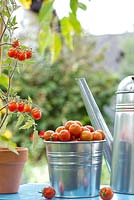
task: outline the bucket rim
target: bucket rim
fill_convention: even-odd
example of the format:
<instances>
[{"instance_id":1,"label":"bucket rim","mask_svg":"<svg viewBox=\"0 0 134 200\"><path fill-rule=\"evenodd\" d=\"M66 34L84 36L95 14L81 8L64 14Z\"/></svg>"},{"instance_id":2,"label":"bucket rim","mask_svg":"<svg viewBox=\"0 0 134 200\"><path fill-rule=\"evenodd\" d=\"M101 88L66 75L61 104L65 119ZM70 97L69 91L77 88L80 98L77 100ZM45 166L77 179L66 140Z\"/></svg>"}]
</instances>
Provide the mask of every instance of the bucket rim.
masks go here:
<instances>
[{"instance_id":1,"label":"bucket rim","mask_svg":"<svg viewBox=\"0 0 134 200\"><path fill-rule=\"evenodd\" d=\"M102 143L106 142L105 138L104 140L100 140L86 141L48 141L44 140L44 143L53 144L91 144L98 143Z\"/></svg>"}]
</instances>

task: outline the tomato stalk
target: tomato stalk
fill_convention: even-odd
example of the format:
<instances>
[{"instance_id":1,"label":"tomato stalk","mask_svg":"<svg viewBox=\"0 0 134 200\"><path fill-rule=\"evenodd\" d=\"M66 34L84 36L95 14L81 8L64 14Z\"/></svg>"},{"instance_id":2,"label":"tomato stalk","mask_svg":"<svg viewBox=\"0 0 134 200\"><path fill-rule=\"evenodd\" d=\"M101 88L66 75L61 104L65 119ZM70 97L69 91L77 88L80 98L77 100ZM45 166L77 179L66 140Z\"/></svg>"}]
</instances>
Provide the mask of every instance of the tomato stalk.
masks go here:
<instances>
[{"instance_id":1,"label":"tomato stalk","mask_svg":"<svg viewBox=\"0 0 134 200\"><path fill-rule=\"evenodd\" d=\"M14 66L12 71L10 72L8 82L8 86L5 100L6 104L6 105L5 107L6 111L0 123L0 129L1 129L8 116L8 105L7 107L8 104L10 92L11 86L11 82L14 75L15 71L17 67L17 60Z\"/></svg>"},{"instance_id":2,"label":"tomato stalk","mask_svg":"<svg viewBox=\"0 0 134 200\"><path fill-rule=\"evenodd\" d=\"M6 30L7 26L5 23L3 18L1 14L1 16L2 20L0 26L0 75L2 72L2 44L1 46L3 38L3 37ZM4 7L5 8L7 4L7 0L3 1L2 2L2 11L4 11Z\"/></svg>"}]
</instances>

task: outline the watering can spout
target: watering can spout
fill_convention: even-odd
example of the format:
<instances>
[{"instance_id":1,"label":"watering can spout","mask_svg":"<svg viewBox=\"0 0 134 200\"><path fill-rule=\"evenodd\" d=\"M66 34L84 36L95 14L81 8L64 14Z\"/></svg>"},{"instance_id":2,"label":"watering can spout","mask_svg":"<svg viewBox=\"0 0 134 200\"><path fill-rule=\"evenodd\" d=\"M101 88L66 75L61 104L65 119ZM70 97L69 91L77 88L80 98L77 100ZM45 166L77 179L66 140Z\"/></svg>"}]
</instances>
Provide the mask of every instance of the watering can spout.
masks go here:
<instances>
[{"instance_id":1,"label":"watering can spout","mask_svg":"<svg viewBox=\"0 0 134 200\"><path fill-rule=\"evenodd\" d=\"M88 114L90 118L90 120L92 124L95 128L96 129L100 129L104 131L106 136L106 141L104 145L104 157L106 161L107 166L110 173L111 173L111 169L112 155L112 150L113 138L109 130L101 113L99 109L91 92L89 88L85 79L86 78L78 78L77 80L80 90L82 98L86 108Z\"/></svg>"}]
</instances>

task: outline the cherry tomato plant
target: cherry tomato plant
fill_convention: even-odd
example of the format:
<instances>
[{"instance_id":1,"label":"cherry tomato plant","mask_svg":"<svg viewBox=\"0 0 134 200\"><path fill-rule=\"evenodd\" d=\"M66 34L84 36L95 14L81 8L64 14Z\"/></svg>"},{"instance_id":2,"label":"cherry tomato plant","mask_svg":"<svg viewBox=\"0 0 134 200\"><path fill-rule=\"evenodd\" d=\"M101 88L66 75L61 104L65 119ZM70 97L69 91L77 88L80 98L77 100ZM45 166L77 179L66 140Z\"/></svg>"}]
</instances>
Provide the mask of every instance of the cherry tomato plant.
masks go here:
<instances>
[{"instance_id":1,"label":"cherry tomato plant","mask_svg":"<svg viewBox=\"0 0 134 200\"><path fill-rule=\"evenodd\" d=\"M16 144L12 141L7 139L4 134L11 119L15 117L16 125L19 129L26 129L33 128L33 133L38 136L37 124L37 120L41 119L42 114L41 110L38 106L33 104L32 100L29 96L25 99L22 98L17 94L15 86L13 84L14 74L22 75L17 72L21 72L22 64L24 65L26 63L28 68L27 60L31 59L33 54L32 49L26 46L19 41L19 39L14 38L14 32L17 27L17 22L15 17L14 12L18 7L15 0L10 1L10 0L0 1L0 8L1 6L0 15L0 100L1 104L0 109L0 147L7 147L12 151L16 152Z\"/></svg>"}]
</instances>

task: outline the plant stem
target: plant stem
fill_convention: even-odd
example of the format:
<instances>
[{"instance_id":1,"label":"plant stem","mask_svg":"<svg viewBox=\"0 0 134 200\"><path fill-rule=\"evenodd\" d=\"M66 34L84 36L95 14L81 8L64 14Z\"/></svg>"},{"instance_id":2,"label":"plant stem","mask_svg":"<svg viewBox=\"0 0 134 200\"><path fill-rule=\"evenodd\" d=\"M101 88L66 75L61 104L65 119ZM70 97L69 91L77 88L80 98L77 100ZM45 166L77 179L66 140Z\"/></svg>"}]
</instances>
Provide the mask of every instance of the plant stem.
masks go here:
<instances>
[{"instance_id":1,"label":"plant stem","mask_svg":"<svg viewBox=\"0 0 134 200\"><path fill-rule=\"evenodd\" d=\"M4 109L4 107L5 109L8 104L5 105L0 108L0 111Z\"/></svg>"},{"instance_id":2,"label":"plant stem","mask_svg":"<svg viewBox=\"0 0 134 200\"><path fill-rule=\"evenodd\" d=\"M0 40L0 75L2 71L2 47L1 42L2 44L2 37ZM0 27L0 35L2 35L3 29L3 22L1 22Z\"/></svg>"},{"instance_id":3,"label":"plant stem","mask_svg":"<svg viewBox=\"0 0 134 200\"><path fill-rule=\"evenodd\" d=\"M6 107L5 105L6 111L4 115L0 124L0 129L1 129L8 116L8 104L10 92L11 86L11 82L15 71L17 67L17 62L18 64L17 60L16 62L13 69L9 75L8 89L7 90L6 97L5 102L6 100Z\"/></svg>"},{"instance_id":4,"label":"plant stem","mask_svg":"<svg viewBox=\"0 0 134 200\"><path fill-rule=\"evenodd\" d=\"M10 43L2 43L1 45L0 43L0 47L6 45L13 45Z\"/></svg>"},{"instance_id":5,"label":"plant stem","mask_svg":"<svg viewBox=\"0 0 134 200\"><path fill-rule=\"evenodd\" d=\"M2 72L2 46L1 46L4 33L6 30L6 25L4 28L4 23L2 18L2 21L0 25L0 75ZM5 7L7 4L7 0L3 0L5 1L2 1L2 10L3 12Z\"/></svg>"}]
</instances>

